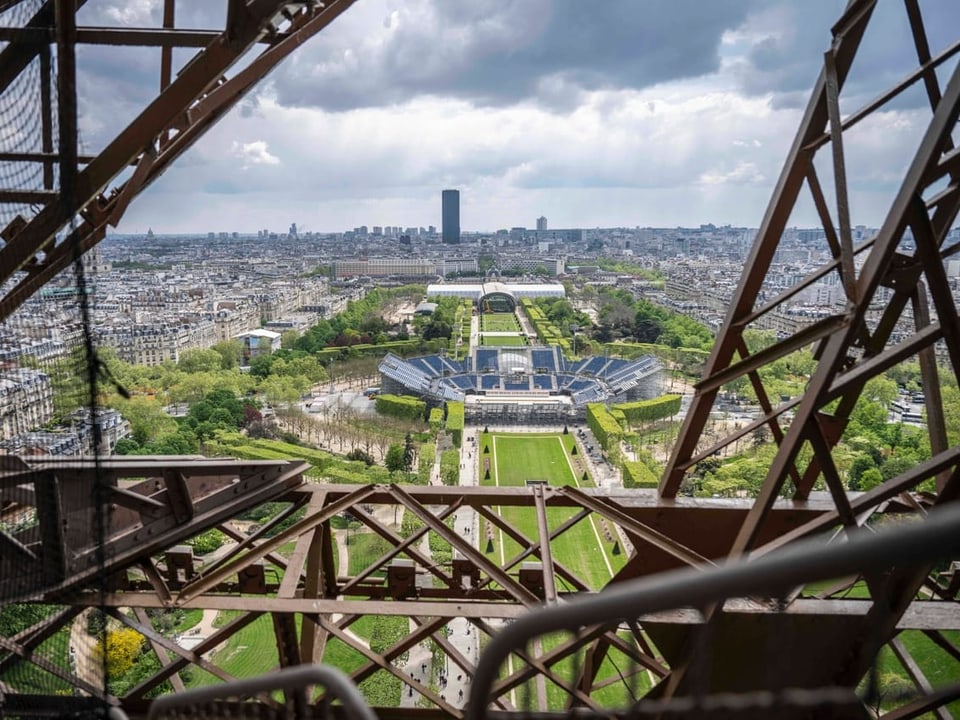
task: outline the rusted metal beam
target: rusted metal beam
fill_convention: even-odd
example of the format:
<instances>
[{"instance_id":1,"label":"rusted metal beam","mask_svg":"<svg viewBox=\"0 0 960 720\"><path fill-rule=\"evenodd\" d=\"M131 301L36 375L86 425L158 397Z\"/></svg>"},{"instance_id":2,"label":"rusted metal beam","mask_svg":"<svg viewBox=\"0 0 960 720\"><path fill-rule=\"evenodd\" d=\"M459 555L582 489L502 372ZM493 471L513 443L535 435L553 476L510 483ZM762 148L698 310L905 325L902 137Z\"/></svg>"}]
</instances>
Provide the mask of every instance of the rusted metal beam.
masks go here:
<instances>
[{"instance_id":1,"label":"rusted metal beam","mask_svg":"<svg viewBox=\"0 0 960 720\"><path fill-rule=\"evenodd\" d=\"M312 529L349 507L360 502L371 493L370 487L361 486L359 490L353 494L329 504L324 510L307 517L295 523L285 531L251 549L245 555L223 565L212 572L206 573L188 584L181 590L176 599L177 605L183 605L193 598L215 586L238 571L275 550L304 532Z\"/></svg>"},{"instance_id":2,"label":"rusted metal beam","mask_svg":"<svg viewBox=\"0 0 960 720\"><path fill-rule=\"evenodd\" d=\"M148 641L161 666L166 665L170 663L170 656L166 648L151 637ZM134 608L134 615L141 626L153 627L152 623L145 609L141 608ZM169 677L173 692L182 692L186 689L182 679L178 673L175 673Z\"/></svg>"},{"instance_id":3,"label":"rusted metal beam","mask_svg":"<svg viewBox=\"0 0 960 720\"><path fill-rule=\"evenodd\" d=\"M534 490L535 506L539 540L541 551L541 561L545 598L547 603L557 602L557 590L550 541L551 540L546 508L546 501L544 497L544 489L542 485L535 485Z\"/></svg>"},{"instance_id":4,"label":"rusted metal beam","mask_svg":"<svg viewBox=\"0 0 960 720\"><path fill-rule=\"evenodd\" d=\"M532 555L542 559L539 541L534 541L528 538L493 510L493 509L481 506L475 509L479 514L517 543L524 548L521 552L503 563L503 569L508 570L520 563L523 559ZM590 591L589 586L562 563L554 558L553 563L556 573L560 577L576 591ZM551 540L557 537L589 514L584 510L574 515L552 531L550 535ZM481 587L491 581L489 579L486 583L482 583Z\"/></svg>"},{"instance_id":5,"label":"rusted metal beam","mask_svg":"<svg viewBox=\"0 0 960 720\"><path fill-rule=\"evenodd\" d=\"M190 74L189 82L184 81L184 75L195 66L206 66L215 43L201 53L141 116L106 150L91 160L80 176L82 193L87 199L81 203L89 223L80 227L56 248L48 252L42 267L37 268L0 299L0 319L8 316L41 287L69 265L75 248L82 253L94 246L105 236L107 219L117 223L120 216L109 211L117 196L116 192L109 198L97 195L124 166L135 161L141 150L156 139L161 140L170 128L178 130L174 137L160 143L162 151L140 189L145 188L163 173L169 164L182 154L214 123L274 67L304 42L327 26L356 0L330 0L321 11L311 15L305 12L297 16L288 33L276 33L270 39L271 46L235 76L224 81L223 72L213 69L207 81L201 81L197 73ZM56 213L35 217L19 236L17 244L0 252L0 266L12 268L11 272L22 266L35 251L46 244L47 240L39 242L35 233L52 237ZM195 98L203 98L191 107L187 97L191 89ZM166 115L159 110L179 106L183 109ZM71 249L69 253L57 252L67 243ZM159 124L153 123L158 114L165 118ZM129 158L121 164L113 163L125 155ZM96 163L98 172L89 172Z\"/></svg>"},{"instance_id":6,"label":"rusted metal beam","mask_svg":"<svg viewBox=\"0 0 960 720\"><path fill-rule=\"evenodd\" d=\"M566 492L578 498L584 507L610 519L638 538L671 555L686 564L695 567L706 567L714 564L708 559L703 557L663 534L645 525L634 520L614 507L585 495L580 489L568 488Z\"/></svg>"},{"instance_id":7,"label":"rusted metal beam","mask_svg":"<svg viewBox=\"0 0 960 720\"><path fill-rule=\"evenodd\" d=\"M807 175L809 152L806 147L827 128L826 73L824 69L817 80L797 133L757 234L757 240L744 262L744 272L732 298L725 322L704 368L703 378L711 378L730 364L742 332L739 326L740 319L751 313L793 208ZM663 497L672 498L676 496L685 474L680 467L695 451L715 398L716 388L696 393L689 408L660 485L660 492ZM873 2L864 5L857 21L848 27L839 38L835 57L837 86L842 87L873 10Z\"/></svg>"},{"instance_id":8,"label":"rusted metal beam","mask_svg":"<svg viewBox=\"0 0 960 720\"><path fill-rule=\"evenodd\" d=\"M48 203L60 195L58 192L51 189L0 189L0 203L17 204L36 204L40 205Z\"/></svg>"},{"instance_id":9,"label":"rusted metal beam","mask_svg":"<svg viewBox=\"0 0 960 720\"><path fill-rule=\"evenodd\" d=\"M294 597L302 580L304 567L308 566L308 556L313 557L311 549L317 550L317 540L320 527L303 534L297 539L296 544L287 564L277 595L281 597ZM326 500L326 493L320 492L312 495L306 510L308 515L313 515L321 510ZM313 597L317 596L317 582L319 574L316 569L310 568L316 575L311 577L309 570L305 582L311 588Z\"/></svg>"},{"instance_id":10,"label":"rusted metal beam","mask_svg":"<svg viewBox=\"0 0 960 720\"><path fill-rule=\"evenodd\" d=\"M393 491L404 499L404 504L427 525L462 554L496 580L506 592L522 603L530 605L538 603L538 599L534 594L496 566L464 539L451 530L404 489L394 485Z\"/></svg>"},{"instance_id":11,"label":"rusted metal beam","mask_svg":"<svg viewBox=\"0 0 960 720\"><path fill-rule=\"evenodd\" d=\"M923 696L929 696L934 689L921 668L899 637L893 637L887 645L896 657L912 681ZM938 720L954 720L952 715L944 706L931 710Z\"/></svg>"},{"instance_id":12,"label":"rusted metal beam","mask_svg":"<svg viewBox=\"0 0 960 720\"><path fill-rule=\"evenodd\" d=\"M857 303L850 214L845 161L843 147L843 132L841 124L839 105L839 82L834 47L824 54L826 103L827 107L834 175L834 188L837 204L837 213L839 228L839 241L841 272L841 280L849 302Z\"/></svg>"},{"instance_id":13,"label":"rusted metal beam","mask_svg":"<svg viewBox=\"0 0 960 720\"><path fill-rule=\"evenodd\" d=\"M334 623L327 621L321 616L318 621L323 628L349 646L351 646L370 661L382 669L400 679L402 683L410 684L408 675L397 669L381 655L375 653L366 646L355 643ZM462 718L463 714L461 710L449 704L430 688L423 684L418 684L417 690L451 717Z\"/></svg>"}]
</instances>

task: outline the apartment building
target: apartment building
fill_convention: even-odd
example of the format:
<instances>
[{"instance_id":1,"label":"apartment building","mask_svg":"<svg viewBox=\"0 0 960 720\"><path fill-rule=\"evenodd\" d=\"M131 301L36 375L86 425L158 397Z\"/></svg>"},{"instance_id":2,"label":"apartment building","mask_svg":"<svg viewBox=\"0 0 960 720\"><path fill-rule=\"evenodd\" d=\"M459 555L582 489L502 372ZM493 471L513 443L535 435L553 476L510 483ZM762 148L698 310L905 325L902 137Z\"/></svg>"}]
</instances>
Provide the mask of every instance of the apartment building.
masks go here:
<instances>
[{"instance_id":1,"label":"apartment building","mask_svg":"<svg viewBox=\"0 0 960 720\"><path fill-rule=\"evenodd\" d=\"M52 419L54 410L52 385L49 376L41 371L28 368L13 368L0 371L0 439L7 439L42 426Z\"/></svg>"}]
</instances>

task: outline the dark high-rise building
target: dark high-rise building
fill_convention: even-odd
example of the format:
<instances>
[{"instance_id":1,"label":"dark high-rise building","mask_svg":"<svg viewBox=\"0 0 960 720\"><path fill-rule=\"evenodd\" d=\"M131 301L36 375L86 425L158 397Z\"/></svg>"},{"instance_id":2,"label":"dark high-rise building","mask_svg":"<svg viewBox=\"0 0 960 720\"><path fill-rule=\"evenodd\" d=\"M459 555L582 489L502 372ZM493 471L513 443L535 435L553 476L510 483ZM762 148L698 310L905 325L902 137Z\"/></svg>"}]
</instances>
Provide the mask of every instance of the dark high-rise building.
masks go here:
<instances>
[{"instance_id":1,"label":"dark high-rise building","mask_svg":"<svg viewBox=\"0 0 960 720\"><path fill-rule=\"evenodd\" d=\"M460 210L459 205L460 195L458 190L442 190L442 243L458 244L460 241Z\"/></svg>"}]
</instances>

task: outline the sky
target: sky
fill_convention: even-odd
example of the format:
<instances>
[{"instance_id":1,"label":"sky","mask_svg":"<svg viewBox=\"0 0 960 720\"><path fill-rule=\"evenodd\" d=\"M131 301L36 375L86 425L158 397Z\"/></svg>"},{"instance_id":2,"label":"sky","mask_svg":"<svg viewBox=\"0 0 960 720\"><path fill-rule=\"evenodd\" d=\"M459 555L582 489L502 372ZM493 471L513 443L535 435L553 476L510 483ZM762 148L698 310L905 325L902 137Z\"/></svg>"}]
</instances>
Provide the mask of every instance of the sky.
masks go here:
<instances>
[{"instance_id":1,"label":"sky","mask_svg":"<svg viewBox=\"0 0 960 720\"><path fill-rule=\"evenodd\" d=\"M286 61L130 206L116 233L170 233L284 231L295 221L301 231L336 232L362 225L440 226L442 189L460 189L463 231L490 231L517 226L535 227L537 216L547 216L550 227L671 227L710 224L756 227L762 218L830 42L830 29L847 3L842 0L360 0ZM879 225L930 116L929 104L917 86L844 137L853 223ZM158 83L158 51L85 47L79 53L80 124L84 151L97 152L154 97ZM915 62L903 2L881 0L841 98L841 110L852 111L905 75ZM158 27L162 0L90 0L79 17L82 24ZM957 0L921 0L934 53L954 41L960 10ZM221 28L225 17L225 0L178 0L177 27ZM813 206L804 197L790 221L795 226L815 225ZM831 166L817 163L829 194ZM942 84L957 65L953 58L939 72Z\"/></svg>"}]
</instances>

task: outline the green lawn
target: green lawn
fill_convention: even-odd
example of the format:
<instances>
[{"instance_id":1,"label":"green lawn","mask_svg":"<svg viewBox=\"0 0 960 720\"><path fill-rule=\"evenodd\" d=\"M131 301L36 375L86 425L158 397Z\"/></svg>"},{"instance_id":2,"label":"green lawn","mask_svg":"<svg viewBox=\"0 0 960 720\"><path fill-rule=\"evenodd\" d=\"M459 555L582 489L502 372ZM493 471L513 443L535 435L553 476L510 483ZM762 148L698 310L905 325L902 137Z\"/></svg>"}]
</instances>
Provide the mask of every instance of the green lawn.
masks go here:
<instances>
[{"instance_id":1,"label":"green lawn","mask_svg":"<svg viewBox=\"0 0 960 720\"><path fill-rule=\"evenodd\" d=\"M348 573L352 576L357 575L372 565L381 557L389 551L393 546L383 538L373 532L351 531L349 533L348 550L349 566ZM385 570L378 570L373 576L385 576Z\"/></svg>"},{"instance_id":2,"label":"green lawn","mask_svg":"<svg viewBox=\"0 0 960 720\"><path fill-rule=\"evenodd\" d=\"M524 346L528 344L527 340L524 336L518 335L499 335L493 336L480 334L480 344L486 346Z\"/></svg>"},{"instance_id":3,"label":"green lawn","mask_svg":"<svg viewBox=\"0 0 960 720\"><path fill-rule=\"evenodd\" d=\"M537 435L497 435L482 435L481 454L481 477L483 473L483 458L491 458L491 478L482 484L508 486L523 486L527 480L544 480L553 486L579 485L572 471L569 453L575 442L574 437L559 434ZM599 590L626 561L624 555L612 555L613 544L603 541L598 522L591 518L579 523L555 539L552 544L553 556L592 588ZM535 512L526 508L502 508L501 513L518 530L531 539L535 538L538 532ZM520 545L497 534L495 550L501 559L510 559L520 551ZM548 526L553 530L571 517L572 511L560 508L548 508ZM490 453L484 453L484 447L489 447Z\"/></svg>"},{"instance_id":4,"label":"green lawn","mask_svg":"<svg viewBox=\"0 0 960 720\"><path fill-rule=\"evenodd\" d=\"M513 313L492 313L490 314L482 314L480 317L480 325L481 332L485 331L492 332L511 332L521 330L519 322Z\"/></svg>"},{"instance_id":5,"label":"green lawn","mask_svg":"<svg viewBox=\"0 0 960 720\"><path fill-rule=\"evenodd\" d=\"M262 615L232 636L221 650L217 651L212 658L211 662L237 678L246 678L256 676L274 669L278 666L277 645L271 618L267 615ZM219 683L219 679L203 670L197 670L192 675L190 686L202 686ZM217 619L228 617L222 612Z\"/></svg>"},{"instance_id":6,"label":"green lawn","mask_svg":"<svg viewBox=\"0 0 960 720\"><path fill-rule=\"evenodd\" d=\"M263 615L239 631L227 641L224 647L213 655L211 662L237 678L253 677L274 670L278 667L278 657L276 639L272 621L269 615ZM352 650L335 638L331 638L326 645L323 662L333 665L349 673L364 665L364 658L356 651ZM193 672L189 685L194 687L220 683L219 679L203 670L198 669ZM302 618L297 615L296 621L298 636ZM237 615L237 613L220 613L225 619Z\"/></svg>"},{"instance_id":7,"label":"green lawn","mask_svg":"<svg viewBox=\"0 0 960 720\"><path fill-rule=\"evenodd\" d=\"M485 485L522 486L529 480L545 480L552 486L580 485L571 468L573 457L569 453L576 443L572 435L552 434L537 435L523 434L483 434L480 446L481 478L485 457L491 461L491 479L482 481ZM555 559L563 564L592 588L600 589L627 560L623 555L612 555L612 547L603 538L598 520L587 518L554 540L551 547ZM531 508L500 508L501 515L520 532L533 540L538 534L536 516ZM603 662L598 674L599 679L612 677L631 665L619 652L614 651ZM598 693L608 707L625 707L628 688L616 682ZM494 551L497 560L508 559L519 553L519 545L495 532ZM563 710L567 701L567 692L547 680L546 687L548 705L551 710ZM548 507L548 527L554 529L574 514L569 509ZM576 666L583 666L570 657L554 666L562 678L571 678ZM518 702L525 692L535 699L536 685L528 682L525 687L517 689ZM650 687L645 673L635 679L636 689L642 692ZM557 635L542 639L544 650L553 647L563 639ZM564 589L564 582L558 578L559 589Z\"/></svg>"}]
</instances>

